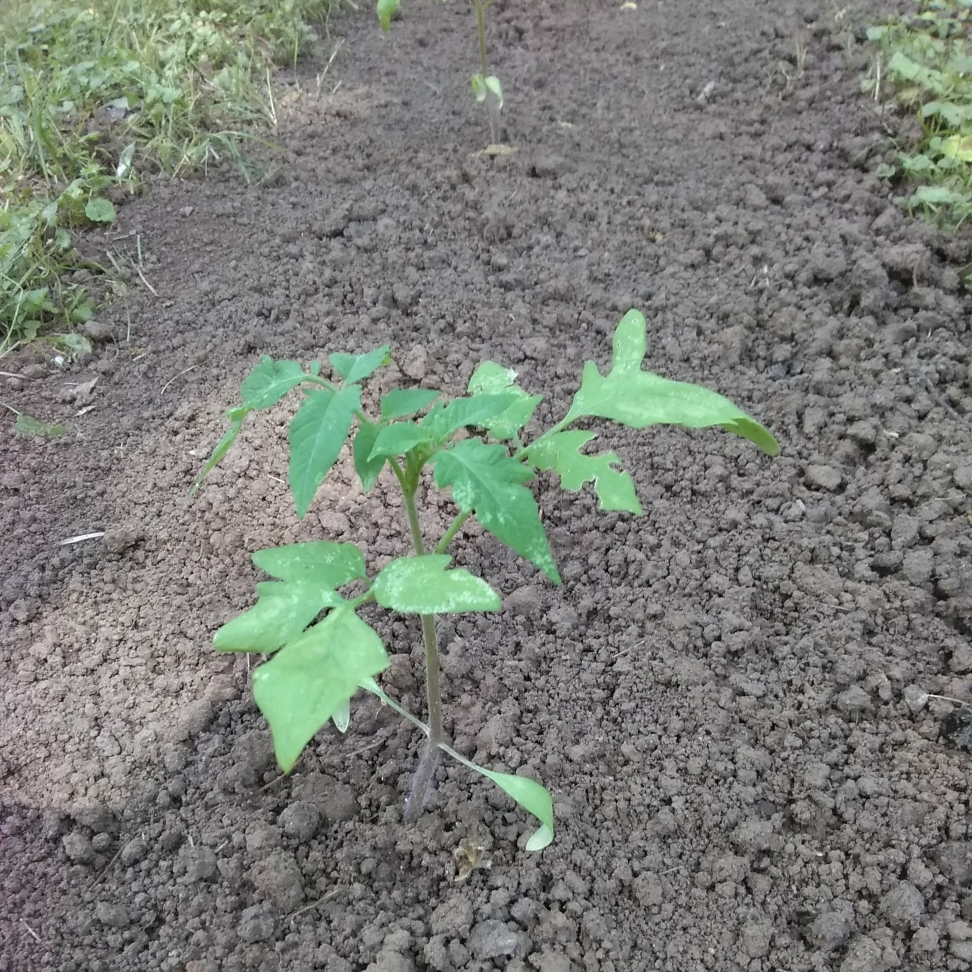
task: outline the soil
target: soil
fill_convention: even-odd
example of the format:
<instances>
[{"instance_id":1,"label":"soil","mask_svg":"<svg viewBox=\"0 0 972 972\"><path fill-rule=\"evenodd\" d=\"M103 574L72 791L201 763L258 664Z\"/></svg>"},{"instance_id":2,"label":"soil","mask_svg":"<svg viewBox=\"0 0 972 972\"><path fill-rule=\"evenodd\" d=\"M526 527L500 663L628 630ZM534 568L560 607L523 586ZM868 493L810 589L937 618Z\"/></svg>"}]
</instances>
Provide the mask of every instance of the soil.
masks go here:
<instances>
[{"instance_id":1,"label":"soil","mask_svg":"<svg viewBox=\"0 0 972 972\"><path fill-rule=\"evenodd\" d=\"M905 217L874 173L900 120L859 90L872 58L860 29L876 8L737 0L637 4L498 0L488 16L495 68L505 84L508 155L481 156L488 123L467 92L476 41L465 5L414 0L384 38L367 3L342 15L318 60L283 76L271 177L249 188L219 165L204 179L160 183L121 210L119 225L84 245L143 255L127 294L101 312L93 355L64 371L28 351L4 360L3 401L70 432L49 443L4 432L0 763L0 971L180 970L620 972L624 970L959 970L972 963L972 833L969 828L972 577L972 304L960 277L971 243ZM723 432L602 430L637 482L645 517L599 513L590 493L561 494L546 476L536 490L565 583L557 589L482 533L463 531L455 555L508 597L501 615L443 620L448 728L458 748L495 769L534 774L554 792L558 836L540 855L522 849L531 822L498 791L446 761L420 824L405 828L401 813L420 746L415 731L368 699L356 699L348 735L323 730L289 777L280 776L250 694L246 659L212 653L211 633L253 599L253 549L318 536L362 540L372 563L404 550L407 530L387 482L363 500L344 465L300 523L285 485L287 414L260 414L196 499L186 495L259 353L311 359L391 342L400 365L383 378L459 390L486 357L515 366L525 387L545 393L541 423L562 416L586 358L607 362L613 325L631 305L649 317L649 368L721 390L770 427L784 445L775 461ZM382 684L414 710L422 709L422 657L417 624L373 616L394 657ZM459 881L456 854L481 854L480 866ZM429 529L451 516L445 500L426 511Z\"/></svg>"}]
</instances>

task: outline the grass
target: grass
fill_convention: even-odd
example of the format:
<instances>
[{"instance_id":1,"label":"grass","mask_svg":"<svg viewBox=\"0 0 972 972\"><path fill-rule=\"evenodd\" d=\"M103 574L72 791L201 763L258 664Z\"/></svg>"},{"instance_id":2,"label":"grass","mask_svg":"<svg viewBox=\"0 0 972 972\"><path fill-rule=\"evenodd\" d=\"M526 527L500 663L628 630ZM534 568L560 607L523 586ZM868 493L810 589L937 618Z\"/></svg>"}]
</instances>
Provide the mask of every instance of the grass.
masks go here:
<instances>
[{"instance_id":1,"label":"grass","mask_svg":"<svg viewBox=\"0 0 972 972\"><path fill-rule=\"evenodd\" d=\"M244 154L245 143L274 121L270 84L272 66L297 60L317 39L314 29L339 0L86 0L0 0L0 281L0 355L43 333L66 331L95 313L92 295L64 278L71 270L103 271L78 257L71 241L80 227L114 222L117 204L138 189L144 177L161 172L177 176L229 159L249 181L260 175Z\"/></svg>"},{"instance_id":2,"label":"grass","mask_svg":"<svg viewBox=\"0 0 972 972\"><path fill-rule=\"evenodd\" d=\"M877 175L903 187L907 194L901 200L909 210L923 212L927 217L943 225L959 227L972 215L972 51L968 37L972 24L972 0L918 0L912 14L898 17L868 31L869 38L880 50L873 69L864 86L879 101L890 93L902 109L916 113L920 134L915 145L896 154L892 163L880 166Z\"/></svg>"}]
</instances>

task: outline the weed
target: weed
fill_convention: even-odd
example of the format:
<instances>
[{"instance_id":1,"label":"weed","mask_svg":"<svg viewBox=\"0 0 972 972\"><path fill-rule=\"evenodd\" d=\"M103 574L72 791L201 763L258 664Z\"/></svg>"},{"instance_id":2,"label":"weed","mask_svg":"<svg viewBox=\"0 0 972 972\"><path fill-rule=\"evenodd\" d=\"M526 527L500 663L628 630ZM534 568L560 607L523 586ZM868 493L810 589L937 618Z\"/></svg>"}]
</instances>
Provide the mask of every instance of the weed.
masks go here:
<instances>
[{"instance_id":1,"label":"weed","mask_svg":"<svg viewBox=\"0 0 972 972\"><path fill-rule=\"evenodd\" d=\"M498 77L489 72L485 36L485 13L496 0L470 0L476 16L480 70L471 76L470 81L476 102L485 103L488 112L490 131L490 145L499 145L501 132L499 118L504 102L502 86ZM388 31L392 19L401 8L401 0L377 0L377 13L382 30Z\"/></svg>"},{"instance_id":2,"label":"weed","mask_svg":"<svg viewBox=\"0 0 972 972\"><path fill-rule=\"evenodd\" d=\"M920 0L913 15L901 16L868 31L868 37L880 50L873 73L864 81L864 89L880 101L887 86L902 109L915 112L922 135L912 150L898 152L892 164L881 165L877 176L916 187L902 201L909 210L920 210L931 219L957 227L972 214L972 53L967 36L972 19L972 0Z\"/></svg>"},{"instance_id":3,"label":"weed","mask_svg":"<svg viewBox=\"0 0 972 972\"><path fill-rule=\"evenodd\" d=\"M3 71L0 75L0 354L33 337L46 325L66 329L92 315L92 299L80 287L60 283L61 275L82 265L72 246L73 229L115 221L115 203L137 190L141 176L160 171L175 175L229 160L252 182L261 173L243 154L242 146L256 127L271 120L262 83L272 64L293 61L317 38L310 24L323 19L334 0L94 0L82 5L51 0L14 0L0 6L0 28Z\"/></svg>"},{"instance_id":4,"label":"weed","mask_svg":"<svg viewBox=\"0 0 972 972\"><path fill-rule=\"evenodd\" d=\"M646 323L640 311L629 311L614 331L612 368L605 377L591 360L585 363L581 384L563 420L525 446L520 438L542 398L516 386L516 373L490 361L480 365L470 379L467 396L446 402L436 389L398 389L381 396L378 416L362 409L362 382L390 360L388 345L362 355L330 354L333 380L322 379L319 361L305 371L298 361L264 358L241 386L242 405L229 411L230 426L202 471L194 489L227 453L251 411L272 408L295 387L309 385L289 426L289 482L298 516L303 518L350 436L354 466L366 493L388 465L401 489L414 551L369 576L364 553L354 544L319 540L257 551L252 561L274 580L257 584L257 604L216 631L216 649L274 655L253 673L254 700L270 724L278 765L288 773L312 738L330 719L342 733L349 724L351 699L360 687L377 696L427 736L406 804L407 821L421 813L442 751L495 783L540 822L525 846L539 851L554 838L551 794L537 780L483 769L450 747L444 728L435 619L437 614L500 610L501 598L485 581L460 568L450 568L449 548L469 517L557 583L561 581L529 483L537 472L556 472L564 489L575 492L592 482L601 509L642 514L633 481L612 451L591 455L583 451L597 434L568 427L585 418L609 419L635 429L670 423L693 428L718 426L750 440L770 456L779 450L774 437L724 397L695 385L671 381L641 369L646 349ZM423 722L386 695L374 678L390 664L379 634L355 613L370 601L388 609L420 615L425 649L428 722ZM417 498L430 477L439 490L449 490L458 512L443 536L429 544L420 526Z\"/></svg>"}]
</instances>

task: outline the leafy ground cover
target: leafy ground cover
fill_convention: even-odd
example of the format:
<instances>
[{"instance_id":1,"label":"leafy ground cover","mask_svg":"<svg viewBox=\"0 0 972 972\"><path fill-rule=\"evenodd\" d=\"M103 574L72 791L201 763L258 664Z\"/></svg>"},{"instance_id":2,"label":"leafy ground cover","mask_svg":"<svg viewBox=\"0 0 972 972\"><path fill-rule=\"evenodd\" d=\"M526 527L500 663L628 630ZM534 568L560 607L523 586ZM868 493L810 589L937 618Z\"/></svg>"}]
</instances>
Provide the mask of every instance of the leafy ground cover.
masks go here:
<instances>
[{"instance_id":1,"label":"leafy ground cover","mask_svg":"<svg viewBox=\"0 0 972 972\"><path fill-rule=\"evenodd\" d=\"M868 38L880 48L880 57L865 85L876 100L882 99L889 86L902 109L916 111L920 131L916 143L897 151L893 163L882 164L877 173L907 188L908 193L902 200L911 209L954 226L964 223L972 212L972 49L967 35L972 17L972 0L920 0L912 13L900 15L868 31Z\"/></svg>"},{"instance_id":2,"label":"leafy ground cover","mask_svg":"<svg viewBox=\"0 0 972 972\"><path fill-rule=\"evenodd\" d=\"M79 283L60 279L69 270L102 271L79 256L73 245L75 230L88 225L114 222L118 200L135 192L143 178L158 172L178 175L229 159L249 181L259 175L244 154L245 142L260 124L274 123L270 73L273 65L297 59L317 37L313 25L324 20L332 0L189 0L98 0L82 5L43 0L16 0L0 8L3 66L0 76L0 353L37 336L48 324L55 333L89 319L95 310L92 295Z\"/></svg>"}]
</instances>

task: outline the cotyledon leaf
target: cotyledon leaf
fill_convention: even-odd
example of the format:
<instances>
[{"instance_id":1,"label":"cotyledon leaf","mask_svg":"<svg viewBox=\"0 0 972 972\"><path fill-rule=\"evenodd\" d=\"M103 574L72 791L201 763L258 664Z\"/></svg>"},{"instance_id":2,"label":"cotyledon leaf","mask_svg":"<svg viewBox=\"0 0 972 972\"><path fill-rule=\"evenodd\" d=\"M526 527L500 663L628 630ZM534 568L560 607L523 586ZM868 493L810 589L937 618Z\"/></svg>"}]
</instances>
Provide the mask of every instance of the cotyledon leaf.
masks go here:
<instances>
[{"instance_id":1,"label":"cotyledon leaf","mask_svg":"<svg viewBox=\"0 0 972 972\"><path fill-rule=\"evenodd\" d=\"M487 770L461 755L449 746L443 744L441 748L463 764L491 781L509 795L513 800L539 820L541 825L526 842L526 850L533 852L541 850L549 845L553 839L554 831L553 802L549 791L539 783L529 778Z\"/></svg>"},{"instance_id":2,"label":"cotyledon leaf","mask_svg":"<svg viewBox=\"0 0 972 972\"><path fill-rule=\"evenodd\" d=\"M227 415L231 423L213 451L190 491L190 495L195 493L205 478L227 453L237 438L242 428L244 420L251 410L247 407L241 407L230 410Z\"/></svg>"},{"instance_id":3,"label":"cotyledon leaf","mask_svg":"<svg viewBox=\"0 0 972 972\"><path fill-rule=\"evenodd\" d=\"M381 606L404 613L439 614L500 610L501 598L486 582L462 568L447 570L452 558L448 555L427 554L419 556L404 557L394 560L379 572L370 590Z\"/></svg>"},{"instance_id":4,"label":"cotyledon leaf","mask_svg":"<svg viewBox=\"0 0 972 972\"><path fill-rule=\"evenodd\" d=\"M646 344L646 324L642 313L633 310L624 316L614 334L612 368L607 376L602 376L593 361L585 362L581 386L575 395L565 422L589 416L611 419L633 428L643 428L656 424L678 424L693 428L718 426L748 439L768 455L775 455L779 449L777 441L766 429L721 395L696 385L674 381L641 370Z\"/></svg>"}]
</instances>

